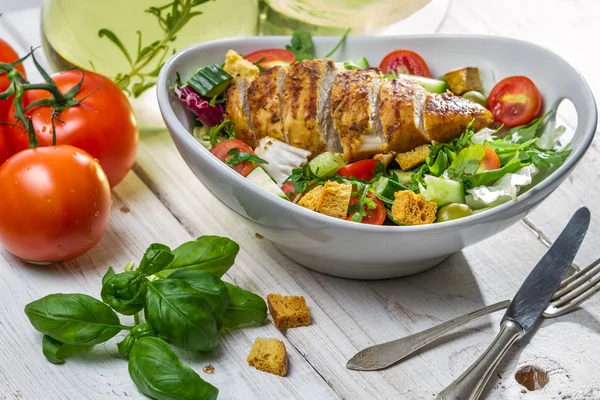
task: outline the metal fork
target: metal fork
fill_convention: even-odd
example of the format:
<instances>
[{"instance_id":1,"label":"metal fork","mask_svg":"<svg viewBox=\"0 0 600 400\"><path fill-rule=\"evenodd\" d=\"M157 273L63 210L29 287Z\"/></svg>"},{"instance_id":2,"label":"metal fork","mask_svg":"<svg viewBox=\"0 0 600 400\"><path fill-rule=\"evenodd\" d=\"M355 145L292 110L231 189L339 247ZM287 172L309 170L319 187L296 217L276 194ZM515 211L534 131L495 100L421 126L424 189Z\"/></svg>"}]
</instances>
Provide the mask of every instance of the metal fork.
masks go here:
<instances>
[{"instance_id":1,"label":"metal fork","mask_svg":"<svg viewBox=\"0 0 600 400\"><path fill-rule=\"evenodd\" d=\"M455 329L476 318L508 307L511 302L507 300L486 307L412 335L396 340L372 346L360 351L349 360L346 365L348 369L364 371L380 370L396 363L439 338L448 332ZM551 302L542 315L546 318L554 318L568 313L600 290L600 257L590 265L571 276L564 279L552 298Z\"/></svg>"}]
</instances>

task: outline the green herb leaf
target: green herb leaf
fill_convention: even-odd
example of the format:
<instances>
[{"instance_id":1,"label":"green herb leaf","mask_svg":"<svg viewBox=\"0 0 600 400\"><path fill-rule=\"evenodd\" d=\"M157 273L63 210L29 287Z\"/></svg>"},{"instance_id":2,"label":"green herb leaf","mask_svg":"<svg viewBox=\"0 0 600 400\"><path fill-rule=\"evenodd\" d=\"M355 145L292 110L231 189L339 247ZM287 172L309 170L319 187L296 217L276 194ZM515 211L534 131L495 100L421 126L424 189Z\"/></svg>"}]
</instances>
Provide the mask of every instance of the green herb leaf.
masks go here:
<instances>
[{"instance_id":1,"label":"green herb leaf","mask_svg":"<svg viewBox=\"0 0 600 400\"><path fill-rule=\"evenodd\" d=\"M125 357L125 358L129 358L130 353L133 346L137 340L143 337L157 337L158 335L155 329L149 324L146 323L135 326L122 342L118 343L118 347L119 353Z\"/></svg>"},{"instance_id":2,"label":"green herb leaf","mask_svg":"<svg viewBox=\"0 0 600 400\"><path fill-rule=\"evenodd\" d=\"M116 274L112 266L111 267L110 266L102 279L102 285L103 285L111 278L116 275Z\"/></svg>"},{"instance_id":3,"label":"green herb leaf","mask_svg":"<svg viewBox=\"0 0 600 400\"><path fill-rule=\"evenodd\" d=\"M235 328L246 325L257 324L263 324L267 317L267 306L264 300L259 296L243 289L235 285L225 282L230 298L227 308L220 320L223 328Z\"/></svg>"},{"instance_id":4,"label":"green herb leaf","mask_svg":"<svg viewBox=\"0 0 600 400\"><path fill-rule=\"evenodd\" d=\"M214 236L202 236L193 241L187 242L173 250L175 257L171 264L164 270L155 275L161 278L165 278L178 269L198 270L208 272L219 278L222 277L233 264L239 251L239 245L230 239L224 237Z\"/></svg>"},{"instance_id":5,"label":"green herb leaf","mask_svg":"<svg viewBox=\"0 0 600 400\"><path fill-rule=\"evenodd\" d=\"M135 98L137 98L147 90L155 86L157 82L137 82L132 86L131 90L132 94Z\"/></svg>"},{"instance_id":6,"label":"green herb leaf","mask_svg":"<svg viewBox=\"0 0 600 400\"><path fill-rule=\"evenodd\" d=\"M175 256L169 247L165 245L157 243L153 243L147 249L140 263L138 270L145 275L152 275L166 268L173 260Z\"/></svg>"},{"instance_id":7,"label":"green herb leaf","mask_svg":"<svg viewBox=\"0 0 600 400\"><path fill-rule=\"evenodd\" d=\"M132 315L137 313L144 308L148 280L137 271L129 271L121 273L115 275L106 281L101 290L101 296L102 300L116 311L125 315Z\"/></svg>"},{"instance_id":8,"label":"green herb leaf","mask_svg":"<svg viewBox=\"0 0 600 400\"><path fill-rule=\"evenodd\" d=\"M259 164L268 164L267 161L253 154L246 152L240 152L238 148L233 148L228 151L227 155L228 154L232 156L232 157L227 158L226 163L232 166L237 165L243 162L253 162Z\"/></svg>"},{"instance_id":9,"label":"green herb leaf","mask_svg":"<svg viewBox=\"0 0 600 400\"><path fill-rule=\"evenodd\" d=\"M287 45L286 49L292 52L295 56L297 61L307 60L311 60L315 58L314 46L311 34L307 32L301 31L296 31L292 33L291 41L291 45Z\"/></svg>"},{"instance_id":10,"label":"green herb leaf","mask_svg":"<svg viewBox=\"0 0 600 400\"><path fill-rule=\"evenodd\" d=\"M535 119L528 124L523 126L513 127L508 132L502 139L509 142L514 143L523 143L531 140L537 137L541 134L543 127L543 123L546 118L553 113L553 110L550 110L540 118Z\"/></svg>"},{"instance_id":11,"label":"green herb leaf","mask_svg":"<svg viewBox=\"0 0 600 400\"><path fill-rule=\"evenodd\" d=\"M345 69L350 70L364 69L369 68L369 63L365 56L358 61L358 62L354 63L350 61L346 61L343 65Z\"/></svg>"},{"instance_id":12,"label":"green herb leaf","mask_svg":"<svg viewBox=\"0 0 600 400\"><path fill-rule=\"evenodd\" d=\"M92 345L102 343L113 337L124 328L120 323L119 318L107 304L84 294L52 294L25 305L25 312L33 327L40 332L51 337L56 340L66 344L81 345Z\"/></svg>"},{"instance_id":13,"label":"green herb leaf","mask_svg":"<svg viewBox=\"0 0 600 400\"><path fill-rule=\"evenodd\" d=\"M130 57L129 53L124 45L112 31L107 29L100 29L98 33L99 38L105 37L115 44L121 51L127 60L130 66L133 66L132 58Z\"/></svg>"},{"instance_id":14,"label":"green herb leaf","mask_svg":"<svg viewBox=\"0 0 600 400\"><path fill-rule=\"evenodd\" d=\"M351 30L351 28L348 28L343 35L340 40L336 45L324 58L328 58L335 54L342 44L346 41L347 37Z\"/></svg>"},{"instance_id":15,"label":"green herb leaf","mask_svg":"<svg viewBox=\"0 0 600 400\"><path fill-rule=\"evenodd\" d=\"M190 350L207 351L213 350L217 346L218 334L217 324L212 314L212 309L208 301L185 281L177 279L159 280L149 283L144 312L146 320L158 333L177 345Z\"/></svg>"},{"instance_id":16,"label":"green herb leaf","mask_svg":"<svg viewBox=\"0 0 600 400\"><path fill-rule=\"evenodd\" d=\"M456 180L462 180L463 176L467 175L469 176L474 174L479 167L481 161L484 157L486 153L484 147L481 145L473 145L462 150L448 169L448 178Z\"/></svg>"},{"instance_id":17,"label":"green herb leaf","mask_svg":"<svg viewBox=\"0 0 600 400\"><path fill-rule=\"evenodd\" d=\"M233 122L230 120L225 120L218 125L211 127L209 131L209 139L211 146L215 146L219 142L226 139L235 138L235 135L232 128Z\"/></svg>"},{"instance_id":18,"label":"green herb leaf","mask_svg":"<svg viewBox=\"0 0 600 400\"><path fill-rule=\"evenodd\" d=\"M164 340L154 337L143 337L136 341L129 356L128 372L131 378L141 392L151 398L163 400L216 400L219 393L218 389L206 382L195 372L190 368L182 364L176 355Z\"/></svg>"},{"instance_id":19,"label":"green herb leaf","mask_svg":"<svg viewBox=\"0 0 600 400\"><path fill-rule=\"evenodd\" d=\"M487 171L475 174L466 178L465 181L469 187L487 186L491 185L499 179L505 175L509 173L513 173L529 164L527 163L522 163L517 154L513 159L499 169Z\"/></svg>"},{"instance_id":20,"label":"green herb leaf","mask_svg":"<svg viewBox=\"0 0 600 400\"><path fill-rule=\"evenodd\" d=\"M62 364L65 362L65 358L63 354L65 344L59 341L58 341L47 335L44 335L42 341L42 350L44 355L51 363L56 364Z\"/></svg>"},{"instance_id":21,"label":"green herb leaf","mask_svg":"<svg viewBox=\"0 0 600 400\"><path fill-rule=\"evenodd\" d=\"M169 279L179 279L188 283L194 290L203 295L210 305L214 316L219 318L225 311L229 302L229 296L227 288L225 284L222 280L207 272L198 270L183 269L181 270L177 270L169 276Z\"/></svg>"}]
</instances>

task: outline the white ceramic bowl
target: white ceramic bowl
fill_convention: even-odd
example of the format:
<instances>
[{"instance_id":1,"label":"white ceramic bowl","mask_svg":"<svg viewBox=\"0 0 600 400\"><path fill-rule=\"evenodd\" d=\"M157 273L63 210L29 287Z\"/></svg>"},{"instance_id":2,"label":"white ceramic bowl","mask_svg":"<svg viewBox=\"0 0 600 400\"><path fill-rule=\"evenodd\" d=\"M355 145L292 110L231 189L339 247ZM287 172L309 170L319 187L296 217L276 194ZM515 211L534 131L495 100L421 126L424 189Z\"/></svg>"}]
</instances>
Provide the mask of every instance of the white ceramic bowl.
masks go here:
<instances>
[{"instance_id":1,"label":"white ceramic bowl","mask_svg":"<svg viewBox=\"0 0 600 400\"><path fill-rule=\"evenodd\" d=\"M496 80L513 75L525 75L532 79L541 91L545 108L556 108L564 98L572 100L578 115L578 125L572 141L572 153L565 163L546 179L514 201L466 218L439 224L420 226L373 226L340 220L307 210L275 196L246 180L220 161L190 135L191 116L171 92L178 71L185 80L200 67L210 63L222 63L227 49L234 49L242 54L265 48L283 48L289 41L289 37L259 37L216 41L193 46L174 55L163 67L158 80L158 100L164 120L179 151L193 172L223 203L236 212L256 231L275 244L283 253L304 266L328 274L347 278L372 279L398 277L420 272L439 263L451 254L496 234L518 221L551 193L572 171L591 143L597 124L597 111L592 93L581 75L566 61L549 50L530 43L507 38L465 35L437 35L416 36L350 37L335 56L335 60L357 60L362 56L375 63L391 50L402 48L413 49L422 55L430 67L433 76L465 65L492 66ZM333 37L314 37L317 56L324 56L339 39Z\"/></svg>"}]
</instances>

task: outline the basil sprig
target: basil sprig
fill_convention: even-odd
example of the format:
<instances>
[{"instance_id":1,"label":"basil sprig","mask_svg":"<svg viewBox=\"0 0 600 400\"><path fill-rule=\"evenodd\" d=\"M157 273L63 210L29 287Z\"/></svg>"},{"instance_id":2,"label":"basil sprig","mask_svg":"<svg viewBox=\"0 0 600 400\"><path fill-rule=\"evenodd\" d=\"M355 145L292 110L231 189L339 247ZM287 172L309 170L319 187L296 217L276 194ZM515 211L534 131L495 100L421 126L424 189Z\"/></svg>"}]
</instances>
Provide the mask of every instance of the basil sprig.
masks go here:
<instances>
[{"instance_id":1,"label":"basil sprig","mask_svg":"<svg viewBox=\"0 0 600 400\"><path fill-rule=\"evenodd\" d=\"M164 245L156 243L149 246L136 270L132 262L127 264L124 272L116 273L111 266L102 279L101 301L85 294L52 294L28 304L25 308L25 313L35 329L44 334L42 345L43 353L51 363L62 364L68 356L88 346L105 342L124 330L129 332L117 346L120 354L129 359L129 374L139 390L147 396L157 399L216 399L219 390L203 380L190 368L182 364L165 340L179 347L201 351L210 351L217 346L220 328L234 328L250 324L263 324L267 315L267 306L262 298L235 285L220 280L234 262L240 247L230 239L214 236L203 236L193 241L187 242L173 250ZM116 312L126 315L134 315L135 326L122 325ZM142 310L146 321L139 321Z\"/></svg>"}]
</instances>

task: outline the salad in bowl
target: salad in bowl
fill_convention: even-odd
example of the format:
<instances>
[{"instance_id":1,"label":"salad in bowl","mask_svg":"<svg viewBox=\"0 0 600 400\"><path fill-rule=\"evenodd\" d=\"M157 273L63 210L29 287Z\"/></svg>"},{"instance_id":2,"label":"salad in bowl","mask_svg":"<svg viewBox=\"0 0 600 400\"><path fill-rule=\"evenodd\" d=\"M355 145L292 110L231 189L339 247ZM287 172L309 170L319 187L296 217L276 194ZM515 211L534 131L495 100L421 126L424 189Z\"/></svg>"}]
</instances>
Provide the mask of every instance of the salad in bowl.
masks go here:
<instances>
[{"instance_id":1,"label":"salad in bowl","mask_svg":"<svg viewBox=\"0 0 600 400\"><path fill-rule=\"evenodd\" d=\"M268 192L296 205L327 216L362 224L381 225L424 225L464 218L513 200L565 162L571 152L564 127L554 125L553 110L543 111L544 100L533 80L523 75L509 76L495 83L493 71L470 63L432 78L428 61L413 49L395 49L379 60L362 58L337 62L331 58L344 41L345 37L324 57L316 57L312 38L308 33L296 32L287 47L260 49L243 55L230 48L223 56L223 62L197 66L197 71L185 81L178 79L173 91L194 116L193 136L224 164Z\"/></svg>"}]
</instances>

